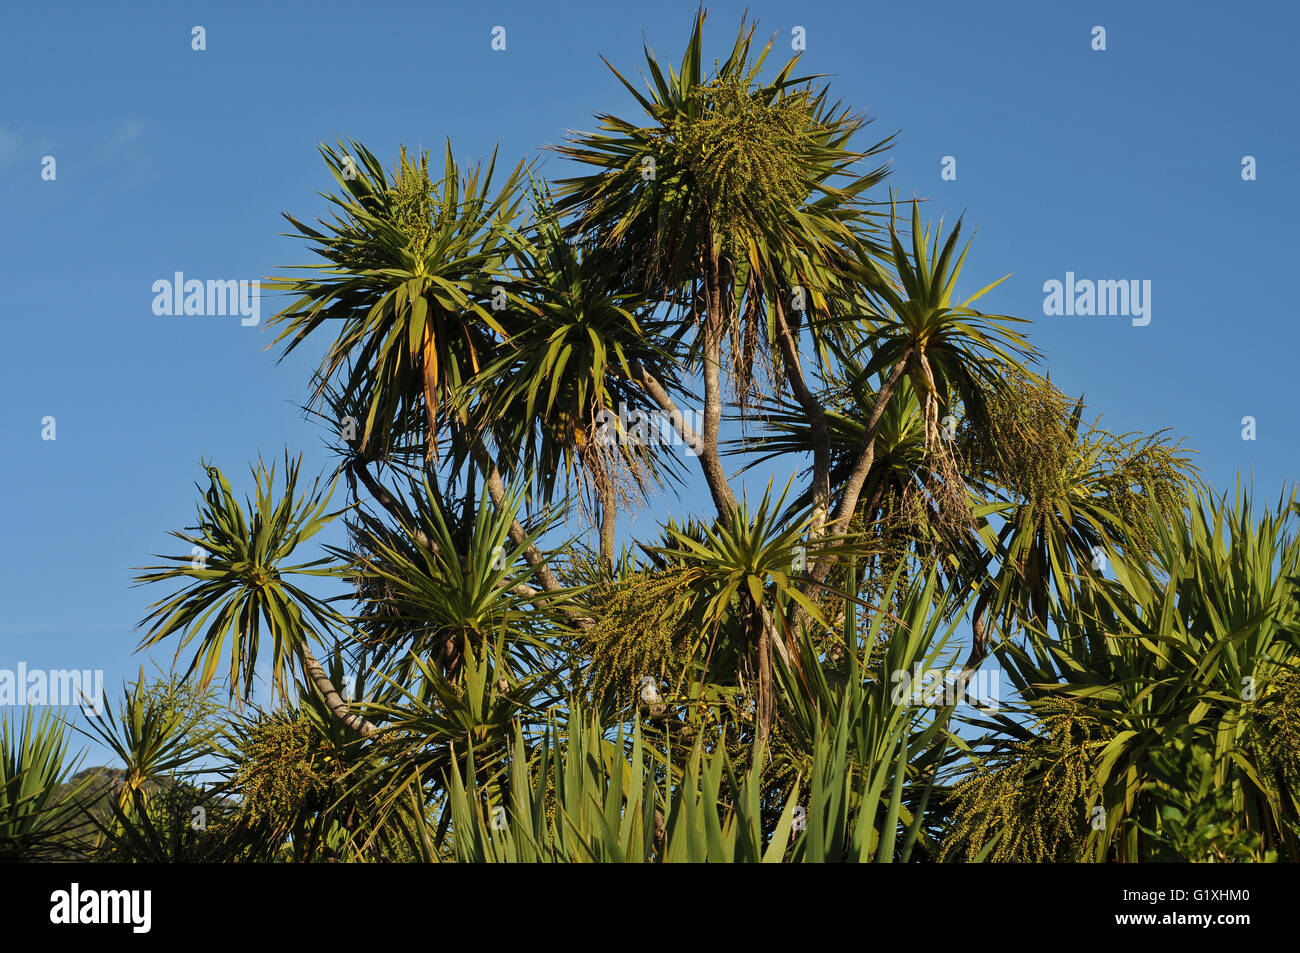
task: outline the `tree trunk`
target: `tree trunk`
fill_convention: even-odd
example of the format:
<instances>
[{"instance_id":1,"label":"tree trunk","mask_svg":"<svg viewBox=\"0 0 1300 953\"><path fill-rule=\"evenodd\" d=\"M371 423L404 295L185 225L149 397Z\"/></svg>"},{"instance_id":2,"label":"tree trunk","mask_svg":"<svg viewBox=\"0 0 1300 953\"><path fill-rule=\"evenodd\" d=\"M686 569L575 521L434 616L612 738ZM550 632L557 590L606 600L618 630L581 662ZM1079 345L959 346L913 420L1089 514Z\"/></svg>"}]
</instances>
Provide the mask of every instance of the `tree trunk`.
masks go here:
<instances>
[{"instance_id":1,"label":"tree trunk","mask_svg":"<svg viewBox=\"0 0 1300 953\"><path fill-rule=\"evenodd\" d=\"M629 368L636 383L640 384L647 394L659 407L662 412L667 415L675 431L691 451L698 456L702 453L703 440L694 430L659 380L639 363L631 362Z\"/></svg>"},{"instance_id":2,"label":"tree trunk","mask_svg":"<svg viewBox=\"0 0 1300 953\"><path fill-rule=\"evenodd\" d=\"M833 534L842 535L847 532L858 503L861 492L874 460L875 444L883 414L901 379L911 353L910 349L899 362L895 364L888 379L877 394L867 426L863 447L844 489L836 521L832 529ZM814 577L819 582L825 579L834 560L825 558L820 563Z\"/></svg>"},{"instance_id":3,"label":"tree trunk","mask_svg":"<svg viewBox=\"0 0 1300 953\"><path fill-rule=\"evenodd\" d=\"M314 655L305 639L299 647L305 675L321 693L329 709L342 723L366 736L374 735L378 730L377 726L350 710L347 702L341 697L323 666Z\"/></svg>"},{"instance_id":4,"label":"tree trunk","mask_svg":"<svg viewBox=\"0 0 1300 953\"><path fill-rule=\"evenodd\" d=\"M641 365L634 362L628 366L635 380L668 418L675 431L691 451L699 460L711 493L720 514L726 514L734 503L734 498L717 455L715 434L712 457L706 452L708 445L704 436L696 433L659 380Z\"/></svg>"},{"instance_id":5,"label":"tree trunk","mask_svg":"<svg viewBox=\"0 0 1300 953\"><path fill-rule=\"evenodd\" d=\"M405 516L398 500L369 473L363 460L357 458L352 461L351 470L366 487L371 496L396 520L399 526L404 524ZM425 550L436 554L438 550L435 544L417 525L411 528L414 540Z\"/></svg>"},{"instance_id":6,"label":"tree trunk","mask_svg":"<svg viewBox=\"0 0 1300 953\"><path fill-rule=\"evenodd\" d=\"M730 510L734 505L734 499L718 454L718 436L722 413L721 364L722 343L726 327L718 258L710 249L708 253L706 310L703 323L703 373L705 392L703 415L703 431L699 457L722 525L730 526Z\"/></svg>"},{"instance_id":7,"label":"tree trunk","mask_svg":"<svg viewBox=\"0 0 1300 953\"><path fill-rule=\"evenodd\" d=\"M789 668L802 672L802 667L793 641L789 646L780 638L771 615L766 606L760 606L763 624L766 629L772 633L772 645L784 664Z\"/></svg>"},{"instance_id":8,"label":"tree trunk","mask_svg":"<svg viewBox=\"0 0 1300 953\"><path fill-rule=\"evenodd\" d=\"M617 508L617 489L603 472L598 477L599 481L601 518L600 527L600 559L603 566L609 571L613 571L613 556L616 534Z\"/></svg>"},{"instance_id":9,"label":"tree trunk","mask_svg":"<svg viewBox=\"0 0 1300 953\"><path fill-rule=\"evenodd\" d=\"M528 535L517 518L512 521L509 534L515 545L524 546L524 558L532 568L543 589L549 592L561 591L563 587L546 562L544 557L536 545L528 540ZM499 509L504 509L507 504L507 493L498 470L482 441L475 439L471 446L472 455L484 474L490 498ZM577 627L585 629L592 625L592 620L567 607L561 607L560 611Z\"/></svg>"},{"instance_id":10,"label":"tree trunk","mask_svg":"<svg viewBox=\"0 0 1300 953\"><path fill-rule=\"evenodd\" d=\"M808 422L813 446L812 496L813 504L809 534L809 539L818 539L823 533L828 514L830 495L830 444L824 408L807 385L798 352L798 341L785 316L784 309L779 299L774 299L777 329L777 339L787 378Z\"/></svg>"},{"instance_id":11,"label":"tree trunk","mask_svg":"<svg viewBox=\"0 0 1300 953\"><path fill-rule=\"evenodd\" d=\"M504 508L508 502L507 493L501 478L500 473L481 441L475 440L472 446L472 454L485 476L489 495L495 505L499 508ZM549 591L557 591L563 587L547 565L540 551L534 543L528 542L525 548L525 558L534 571L543 588ZM529 536L518 519L513 519L509 532L510 537L516 545L524 546Z\"/></svg>"},{"instance_id":12,"label":"tree trunk","mask_svg":"<svg viewBox=\"0 0 1300 953\"><path fill-rule=\"evenodd\" d=\"M808 535L810 542L819 539L824 535L830 500L830 444L824 408L807 385L799 355L797 339L785 317L784 309L778 297L773 300L776 316L778 344L787 378L809 424L813 447L812 497L813 503ZM809 622L808 611L800 605L795 609L795 627L804 628ZM780 639L776 639L775 644L784 650Z\"/></svg>"},{"instance_id":13,"label":"tree trunk","mask_svg":"<svg viewBox=\"0 0 1300 953\"><path fill-rule=\"evenodd\" d=\"M977 667L987 654L988 639L985 619L989 602L995 591L991 581L986 580L982 585L972 613L972 629L973 635L971 651L956 684L956 698L965 699L966 689Z\"/></svg>"}]
</instances>

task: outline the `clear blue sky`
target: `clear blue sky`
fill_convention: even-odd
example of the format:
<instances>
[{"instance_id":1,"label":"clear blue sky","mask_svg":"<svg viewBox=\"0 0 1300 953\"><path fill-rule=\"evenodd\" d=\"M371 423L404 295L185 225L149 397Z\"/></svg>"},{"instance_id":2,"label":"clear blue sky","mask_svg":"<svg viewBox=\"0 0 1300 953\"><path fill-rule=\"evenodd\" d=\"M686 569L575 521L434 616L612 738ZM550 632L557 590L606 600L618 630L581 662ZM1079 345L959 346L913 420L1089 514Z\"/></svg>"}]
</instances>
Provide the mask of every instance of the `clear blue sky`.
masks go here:
<instances>
[{"instance_id":1,"label":"clear blue sky","mask_svg":"<svg viewBox=\"0 0 1300 953\"><path fill-rule=\"evenodd\" d=\"M140 664L133 627L157 593L128 587L132 568L175 548L165 533L191 521L201 454L243 477L247 460L305 449L310 470L328 465L319 431L299 415L311 362L304 356L277 366L264 327L277 299L264 299L262 325L242 328L237 317L155 317L151 284L162 277L261 278L307 260L301 245L283 237L282 209L308 220L326 209L314 192L332 185L314 146L342 135L358 138L388 162L401 142L438 148L449 135L458 157L536 157L570 128L593 129L592 111L635 115L635 104L597 57L601 53L631 76L639 70L642 36L668 61L681 58L695 3L241 3L23 3L6 10L0 53L0 254L5 282L5 346L0 352L0 492L5 544L1 549L0 667L103 668L113 689ZM968 292L1012 271L984 309L1035 318L1031 333L1061 387L1086 398L1113 431L1171 429L1200 451L1199 464L1216 487L1230 488L1240 471L1271 499L1298 473L1300 426L1292 401L1300 328L1279 295L1291 279L1300 244L1293 220L1300 196L1300 137L1294 121L1300 8L1288 4L1179 2L828 4L784 1L749 5L783 62L794 26L806 28L806 70L831 74L834 94L875 116L879 137L899 131L892 184L902 196L926 196L930 216L963 214L978 231L963 279ZM1043 282L1070 271L1079 277L1151 280L1152 322L1144 328L1117 317L1043 317ZM707 58L726 54L744 7L720 2L710 8ZM708 498L696 476L684 497L640 517L639 530L664 511L703 510ZM957 158L957 181L940 181L941 159ZM1257 418L1258 440L1241 440L1243 416ZM205 27L207 51L191 50L192 26ZM1258 180L1242 181L1241 160L1256 157ZM1106 27L1107 51L1090 49L1095 25ZM41 440L44 416L57 418L57 440ZM506 51L490 49L495 25L506 27ZM57 179L42 181L43 156L56 157Z\"/></svg>"}]
</instances>

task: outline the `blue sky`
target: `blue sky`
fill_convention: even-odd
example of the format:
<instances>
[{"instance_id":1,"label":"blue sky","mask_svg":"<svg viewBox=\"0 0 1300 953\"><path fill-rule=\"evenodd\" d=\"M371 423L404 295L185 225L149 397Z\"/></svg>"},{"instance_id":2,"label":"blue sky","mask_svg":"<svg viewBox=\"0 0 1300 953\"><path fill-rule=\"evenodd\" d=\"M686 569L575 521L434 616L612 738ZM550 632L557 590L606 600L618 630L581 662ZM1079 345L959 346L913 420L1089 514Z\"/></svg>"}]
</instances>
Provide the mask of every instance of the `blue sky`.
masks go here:
<instances>
[{"instance_id":1,"label":"blue sky","mask_svg":"<svg viewBox=\"0 0 1300 953\"><path fill-rule=\"evenodd\" d=\"M248 460L305 450L309 471L329 464L320 431L300 416L313 352L277 365L265 327L277 299L265 297L258 327L241 327L238 317L154 316L152 282L165 277L260 279L310 259L283 231L282 210L309 220L326 209L316 192L332 186L315 144L350 135L390 162L401 142L438 148L448 136L458 157L544 158L543 174L563 175L563 164L541 151L573 128L593 129L592 111L634 115L635 104L597 56L635 75L643 36L664 59L679 60L696 4L375 3L45 3L11 8L0 43L0 258L4 268L6 345L0 353L0 494L6 545L0 548L0 667L101 668L112 688L141 664L134 627L157 594L130 587L131 569L175 548L165 533L191 521L201 455L244 477ZM1227 490L1240 472L1271 500L1297 474L1299 425L1290 400L1300 331L1278 293L1294 269L1300 145L1291 100L1300 85L1292 47L1300 13L1285 4L960 2L875 5L786 1L748 6L783 62L795 25L806 29L805 71L830 73L833 94L874 116L878 139L898 131L891 183L901 196L927 198L926 215L960 216L978 231L962 279L968 293L1011 271L983 309L1027 317L1055 381L1118 431L1170 428L1194 449L1206 478ZM1076 277L1151 281L1151 324L1137 328L1125 317L1044 317L1042 283ZM722 2L710 6L707 57L725 55L745 7ZM687 491L638 518L640 535L664 512L704 511L708 496L695 475ZM957 180L940 180L943 156L956 157ZM1242 181L1242 157L1256 158L1258 180ZM506 51L491 50L492 27L506 27ZM207 50L191 50L193 26L205 27ZM1257 440L1242 440L1242 417L1256 418ZM1106 51L1091 50L1096 25L1106 28ZM56 418L56 440L42 440L43 417ZM56 179L42 180L44 156L56 158Z\"/></svg>"}]
</instances>

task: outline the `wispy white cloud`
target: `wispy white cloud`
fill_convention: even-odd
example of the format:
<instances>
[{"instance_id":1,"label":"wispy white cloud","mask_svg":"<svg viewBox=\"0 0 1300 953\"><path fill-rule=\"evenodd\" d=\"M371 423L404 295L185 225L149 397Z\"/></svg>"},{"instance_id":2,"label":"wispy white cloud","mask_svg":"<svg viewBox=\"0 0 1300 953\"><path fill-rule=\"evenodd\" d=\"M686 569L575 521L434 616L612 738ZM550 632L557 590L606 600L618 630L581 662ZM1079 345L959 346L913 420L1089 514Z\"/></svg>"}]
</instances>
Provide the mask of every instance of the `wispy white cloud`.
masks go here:
<instances>
[{"instance_id":1,"label":"wispy white cloud","mask_svg":"<svg viewBox=\"0 0 1300 953\"><path fill-rule=\"evenodd\" d=\"M112 129L104 148L111 150L118 150L139 139L145 130L145 123L139 119L117 120Z\"/></svg>"},{"instance_id":2,"label":"wispy white cloud","mask_svg":"<svg viewBox=\"0 0 1300 953\"><path fill-rule=\"evenodd\" d=\"M143 147L148 130L147 122L137 119L120 119L98 129L99 135L91 133L79 141L65 141L56 146L53 134L46 130L33 130L0 121L0 167L29 163L35 174L39 174L41 158L53 154L63 167L65 154L83 173L91 169L119 169L130 172L148 171L152 160Z\"/></svg>"},{"instance_id":3,"label":"wispy white cloud","mask_svg":"<svg viewBox=\"0 0 1300 953\"><path fill-rule=\"evenodd\" d=\"M0 167L19 162L30 161L34 168L38 168L39 161L52 147L52 138L46 133L34 134L9 124L0 122Z\"/></svg>"},{"instance_id":4,"label":"wispy white cloud","mask_svg":"<svg viewBox=\"0 0 1300 953\"><path fill-rule=\"evenodd\" d=\"M137 119L122 119L114 121L109 129L107 137L99 144L90 149L85 164L87 169L95 168L114 169L132 174L148 173L152 167L152 155L144 148L148 126L144 121Z\"/></svg>"}]
</instances>

